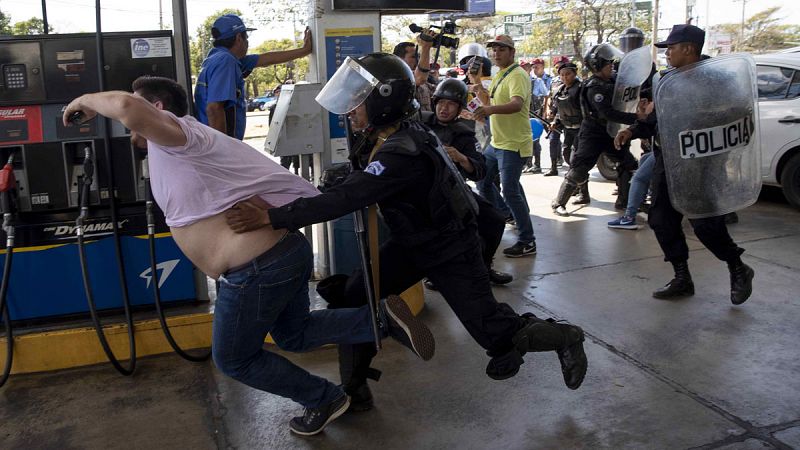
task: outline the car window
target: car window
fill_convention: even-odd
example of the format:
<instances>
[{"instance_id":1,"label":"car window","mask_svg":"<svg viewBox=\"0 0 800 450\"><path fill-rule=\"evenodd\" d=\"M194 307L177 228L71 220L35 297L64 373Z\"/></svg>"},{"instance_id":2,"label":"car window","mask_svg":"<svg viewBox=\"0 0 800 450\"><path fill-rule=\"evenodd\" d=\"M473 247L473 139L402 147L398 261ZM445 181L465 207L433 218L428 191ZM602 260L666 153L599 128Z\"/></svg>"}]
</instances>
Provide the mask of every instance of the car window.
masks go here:
<instances>
[{"instance_id":1,"label":"car window","mask_svg":"<svg viewBox=\"0 0 800 450\"><path fill-rule=\"evenodd\" d=\"M788 91L787 96L788 99L792 99L800 97L800 71L795 71L793 79Z\"/></svg>"},{"instance_id":2,"label":"car window","mask_svg":"<svg viewBox=\"0 0 800 450\"><path fill-rule=\"evenodd\" d=\"M786 98L787 92L791 84L794 73L793 69L771 66L759 65L757 78L758 94L760 99L782 99Z\"/></svg>"}]
</instances>

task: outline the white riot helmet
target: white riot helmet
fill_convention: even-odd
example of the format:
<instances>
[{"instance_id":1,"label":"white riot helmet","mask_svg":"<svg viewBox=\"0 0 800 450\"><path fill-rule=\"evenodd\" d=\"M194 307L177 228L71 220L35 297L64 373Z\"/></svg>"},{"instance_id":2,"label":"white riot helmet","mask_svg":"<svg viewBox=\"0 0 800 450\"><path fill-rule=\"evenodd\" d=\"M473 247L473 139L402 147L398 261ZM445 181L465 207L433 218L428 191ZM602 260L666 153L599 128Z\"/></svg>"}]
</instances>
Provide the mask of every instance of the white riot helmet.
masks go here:
<instances>
[{"instance_id":1,"label":"white riot helmet","mask_svg":"<svg viewBox=\"0 0 800 450\"><path fill-rule=\"evenodd\" d=\"M472 57L477 56L484 58L488 58L488 54L486 49L483 45L476 43L469 43L464 45L459 49L457 53L458 63L460 65L466 64Z\"/></svg>"}]
</instances>

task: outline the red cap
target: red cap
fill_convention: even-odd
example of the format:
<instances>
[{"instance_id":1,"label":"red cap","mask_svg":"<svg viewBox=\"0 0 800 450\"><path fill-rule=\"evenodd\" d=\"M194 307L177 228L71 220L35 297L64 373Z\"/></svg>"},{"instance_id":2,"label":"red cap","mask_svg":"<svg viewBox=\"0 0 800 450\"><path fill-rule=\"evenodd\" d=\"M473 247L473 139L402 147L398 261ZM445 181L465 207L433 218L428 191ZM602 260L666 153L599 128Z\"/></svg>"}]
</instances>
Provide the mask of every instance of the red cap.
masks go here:
<instances>
[{"instance_id":1,"label":"red cap","mask_svg":"<svg viewBox=\"0 0 800 450\"><path fill-rule=\"evenodd\" d=\"M544 65L544 60L540 58L534 58L531 63L532 65L536 65L539 64Z\"/></svg>"}]
</instances>

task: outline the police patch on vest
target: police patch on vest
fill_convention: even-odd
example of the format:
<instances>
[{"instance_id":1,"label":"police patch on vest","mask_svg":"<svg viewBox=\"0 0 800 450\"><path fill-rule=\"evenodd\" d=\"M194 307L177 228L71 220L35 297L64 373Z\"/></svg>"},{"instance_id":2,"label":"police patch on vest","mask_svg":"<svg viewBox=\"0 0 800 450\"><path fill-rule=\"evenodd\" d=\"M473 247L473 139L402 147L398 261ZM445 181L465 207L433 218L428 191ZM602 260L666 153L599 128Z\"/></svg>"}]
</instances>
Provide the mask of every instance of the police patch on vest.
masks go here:
<instances>
[{"instance_id":1,"label":"police patch on vest","mask_svg":"<svg viewBox=\"0 0 800 450\"><path fill-rule=\"evenodd\" d=\"M679 134L680 150L680 156L685 159L704 157L725 153L748 146L755 129L752 115L747 115L731 123L720 126L705 129L684 131Z\"/></svg>"},{"instance_id":2,"label":"police patch on vest","mask_svg":"<svg viewBox=\"0 0 800 450\"><path fill-rule=\"evenodd\" d=\"M385 166L379 161L374 161L370 163L369 163L367 167L363 170L367 173L369 173L376 176L381 175L384 170L385 170Z\"/></svg>"},{"instance_id":3,"label":"police patch on vest","mask_svg":"<svg viewBox=\"0 0 800 450\"><path fill-rule=\"evenodd\" d=\"M594 95L594 101L598 103L602 102L604 100L604 96L602 94L598 93Z\"/></svg>"}]
</instances>

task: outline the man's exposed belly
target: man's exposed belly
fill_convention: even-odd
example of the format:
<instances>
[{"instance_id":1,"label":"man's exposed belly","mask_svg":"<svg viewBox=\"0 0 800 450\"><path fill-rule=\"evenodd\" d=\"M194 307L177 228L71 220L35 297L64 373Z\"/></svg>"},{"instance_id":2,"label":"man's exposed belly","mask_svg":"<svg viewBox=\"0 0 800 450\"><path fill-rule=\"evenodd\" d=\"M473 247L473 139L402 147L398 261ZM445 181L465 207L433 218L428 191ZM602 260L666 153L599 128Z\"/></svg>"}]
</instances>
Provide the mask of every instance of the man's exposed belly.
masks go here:
<instances>
[{"instance_id":1,"label":"man's exposed belly","mask_svg":"<svg viewBox=\"0 0 800 450\"><path fill-rule=\"evenodd\" d=\"M287 230L275 230L270 227L263 227L254 231L238 234L233 231L228 227L224 212L199 221L187 226L171 228L173 238L183 252L192 262L198 268L207 275L215 279L231 268L242 265L262 254L275 245L286 234Z\"/></svg>"}]
</instances>

